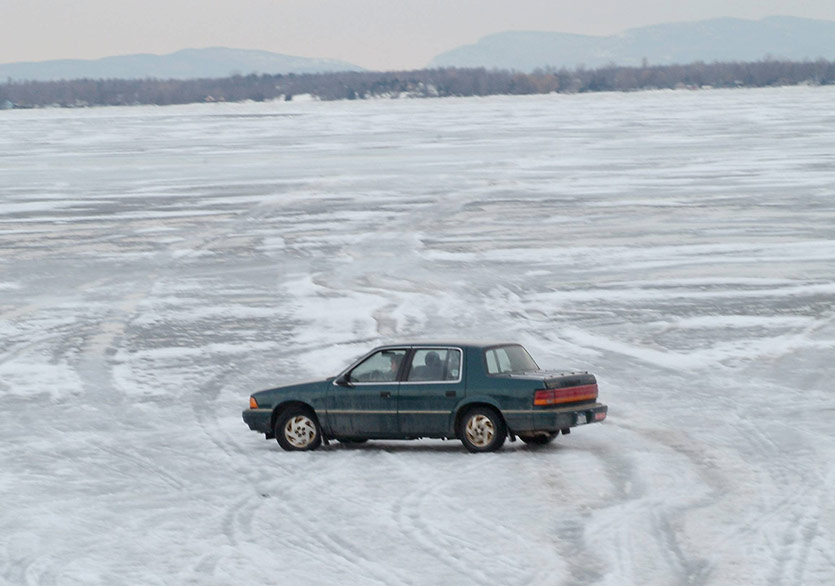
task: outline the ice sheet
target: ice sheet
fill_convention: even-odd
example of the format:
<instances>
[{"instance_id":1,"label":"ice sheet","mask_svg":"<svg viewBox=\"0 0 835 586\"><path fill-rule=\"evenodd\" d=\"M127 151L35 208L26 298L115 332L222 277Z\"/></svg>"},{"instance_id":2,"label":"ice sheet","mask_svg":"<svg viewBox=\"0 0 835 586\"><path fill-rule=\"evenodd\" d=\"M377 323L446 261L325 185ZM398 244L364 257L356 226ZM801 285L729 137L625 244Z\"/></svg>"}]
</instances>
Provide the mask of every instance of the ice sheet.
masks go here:
<instances>
[{"instance_id":1,"label":"ice sheet","mask_svg":"<svg viewBox=\"0 0 835 586\"><path fill-rule=\"evenodd\" d=\"M830 586L835 566L835 366L835 89L826 87L324 103L294 102L0 112L0 513L0 584L217 585L314 583L324 585L550 584ZM594 371L611 417L536 451L514 442L496 454L471 456L456 441L374 442L351 448L336 444L312 454L288 454L247 429L239 417L252 390L335 373L377 343L423 337L519 340L542 366Z\"/></svg>"}]
</instances>

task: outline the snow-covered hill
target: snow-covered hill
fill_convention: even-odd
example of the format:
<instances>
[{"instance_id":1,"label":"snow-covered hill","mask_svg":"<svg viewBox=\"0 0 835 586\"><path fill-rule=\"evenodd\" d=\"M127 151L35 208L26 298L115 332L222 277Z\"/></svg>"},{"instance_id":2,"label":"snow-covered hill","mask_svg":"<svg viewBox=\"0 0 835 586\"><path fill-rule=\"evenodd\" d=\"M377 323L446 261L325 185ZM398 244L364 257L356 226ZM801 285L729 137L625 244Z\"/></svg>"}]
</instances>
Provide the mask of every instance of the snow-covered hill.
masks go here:
<instances>
[{"instance_id":1,"label":"snow-covered hill","mask_svg":"<svg viewBox=\"0 0 835 586\"><path fill-rule=\"evenodd\" d=\"M458 47L435 56L429 67L486 67L529 71L547 66L573 68L583 66L592 68L615 64L625 66L639 66L646 61L652 65L703 62L759 61L768 58L801 61L819 59L835 59L835 22L785 16L775 16L757 20L722 18L690 22L668 23L629 29L620 34L606 37L542 31L510 31L488 35L474 44Z\"/></svg>"},{"instance_id":2,"label":"snow-covered hill","mask_svg":"<svg viewBox=\"0 0 835 586\"><path fill-rule=\"evenodd\" d=\"M833 88L784 89L325 103L276 103L0 112L0 489L0 584L215 585L315 583L325 585L525 584L827 586L832 583L835 539L835 396L835 185ZM239 417L253 389L333 373L376 342L420 336L519 339L543 365L595 371L611 416L537 451L514 442L495 454L469 455L456 441L374 442L351 448L334 445L311 454L289 454L248 430Z\"/></svg>"},{"instance_id":3,"label":"snow-covered hill","mask_svg":"<svg viewBox=\"0 0 835 586\"><path fill-rule=\"evenodd\" d=\"M185 49L167 55L141 54L112 56L99 59L65 59L35 62L0 63L0 79L35 80L40 81L70 79L144 79L149 78L168 79L222 78L234 75L265 74L314 73L341 71L360 71L362 68L343 61L328 59L319 59L288 55L266 51L212 47L197 49Z\"/></svg>"}]
</instances>

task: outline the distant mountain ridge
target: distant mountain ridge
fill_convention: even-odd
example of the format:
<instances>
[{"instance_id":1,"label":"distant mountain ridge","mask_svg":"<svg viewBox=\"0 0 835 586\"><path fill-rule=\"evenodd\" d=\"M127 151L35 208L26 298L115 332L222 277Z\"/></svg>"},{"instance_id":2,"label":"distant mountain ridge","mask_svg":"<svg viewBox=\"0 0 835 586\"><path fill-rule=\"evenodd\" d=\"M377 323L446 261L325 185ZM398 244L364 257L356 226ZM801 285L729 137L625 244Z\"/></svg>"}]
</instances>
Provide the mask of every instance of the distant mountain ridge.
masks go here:
<instances>
[{"instance_id":1,"label":"distant mountain ridge","mask_svg":"<svg viewBox=\"0 0 835 586\"><path fill-rule=\"evenodd\" d=\"M110 78L133 79L155 78L163 79L222 78L236 74L247 75L253 73L265 74L314 73L341 71L364 71L361 67L340 60L306 58L256 50L248 50L214 47L201 49L187 49L164 55L140 54L108 57L94 60L69 59L38 62L25 62L0 64L0 82L7 79L43 81L65 79L103 79Z\"/></svg>"},{"instance_id":2,"label":"distant mountain ridge","mask_svg":"<svg viewBox=\"0 0 835 586\"><path fill-rule=\"evenodd\" d=\"M835 22L775 15L757 21L732 18L655 25L630 29L620 34L604 37L554 32L528 31L511 31L488 35L474 44L462 46L436 56L427 67L482 67L530 72L542 67L575 69L579 66L594 68L611 64L623 66L640 66L645 60L652 65L682 64L697 62L759 61L767 57L792 61L822 59L835 60ZM224 78L236 74L290 74L365 71L362 67L340 60L298 57L266 51L213 47L200 49L185 49L167 55L139 54L107 57L94 60L71 59L0 64L0 84L7 79L45 81L65 79L173 79Z\"/></svg>"},{"instance_id":3,"label":"distant mountain ridge","mask_svg":"<svg viewBox=\"0 0 835 586\"><path fill-rule=\"evenodd\" d=\"M630 29L621 34L604 37L553 32L506 32L488 35L474 44L459 47L436 56L430 63L429 67L481 67L530 71L540 67L573 68L580 66L592 68L608 65L639 66L645 58L650 64L660 65L681 63L726 61L756 61L769 57L794 61L835 58L835 22L775 15L757 21L732 18L722 18L692 22L664 24Z\"/></svg>"}]
</instances>

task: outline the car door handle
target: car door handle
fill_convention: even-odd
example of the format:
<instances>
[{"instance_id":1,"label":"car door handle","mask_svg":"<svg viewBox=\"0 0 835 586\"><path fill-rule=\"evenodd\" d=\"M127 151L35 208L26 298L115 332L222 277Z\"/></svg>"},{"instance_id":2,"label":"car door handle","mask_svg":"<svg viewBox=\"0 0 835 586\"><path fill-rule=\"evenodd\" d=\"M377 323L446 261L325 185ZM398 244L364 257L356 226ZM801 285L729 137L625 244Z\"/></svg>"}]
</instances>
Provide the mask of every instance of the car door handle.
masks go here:
<instances>
[{"instance_id":1,"label":"car door handle","mask_svg":"<svg viewBox=\"0 0 835 586\"><path fill-rule=\"evenodd\" d=\"M382 391L381 390L380 395L382 398L390 398L391 396L391 392L387 391Z\"/></svg>"},{"instance_id":2,"label":"car door handle","mask_svg":"<svg viewBox=\"0 0 835 586\"><path fill-rule=\"evenodd\" d=\"M446 391L446 397L455 397L456 395L456 391L452 390L453 391Z\"/></svg>"}]
</instances>

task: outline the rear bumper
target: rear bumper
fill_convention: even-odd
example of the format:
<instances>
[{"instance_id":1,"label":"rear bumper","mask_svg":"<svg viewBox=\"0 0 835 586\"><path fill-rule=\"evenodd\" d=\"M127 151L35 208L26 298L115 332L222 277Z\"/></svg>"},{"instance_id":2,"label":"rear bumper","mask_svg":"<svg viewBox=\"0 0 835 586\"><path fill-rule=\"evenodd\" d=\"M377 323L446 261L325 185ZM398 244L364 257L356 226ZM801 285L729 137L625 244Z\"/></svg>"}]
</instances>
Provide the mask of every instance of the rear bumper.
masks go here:
<instances>
[{"instance_id":1,"label":"rear bumper","mask_svg":"<svg viewBox=\"0 0 835 586\"><path fill-rule=\"evenodd\" d=\"M607 417L608 406L596 403L591 404L553 409L536 410L532 412L531 431L542 431L553 432L581 425L603 421Z\"/></svg>"},{"instance_id":2,"label":"rear bumper","mask_svg":"<svg viewBox=\"0 0 835 586\"><path fill-rule=\"evenodd\" d=\"M251 430L266 434L270 434L274 431L271 428L271 420L272 412L268 409L247 409L242 412L243 421L248 425Z\"/></svg>"}]
</instances>

